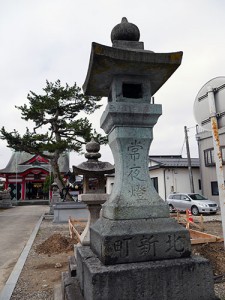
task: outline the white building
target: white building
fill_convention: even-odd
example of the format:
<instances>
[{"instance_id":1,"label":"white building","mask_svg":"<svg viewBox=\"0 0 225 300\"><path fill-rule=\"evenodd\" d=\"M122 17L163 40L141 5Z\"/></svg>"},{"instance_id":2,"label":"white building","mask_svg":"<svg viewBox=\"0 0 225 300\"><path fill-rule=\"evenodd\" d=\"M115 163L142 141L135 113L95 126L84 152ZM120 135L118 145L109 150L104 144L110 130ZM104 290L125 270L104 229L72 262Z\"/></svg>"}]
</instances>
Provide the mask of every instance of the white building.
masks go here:
<instances>
[{"instance_id":1,"label":"white building","mask_svg":"<svg viewBox=\"0 0 225 300\"><path fill-rule=\"evenodd\" d=\"M201 129L197 128L197 133L196 137L198 142L199 153L200 165L202 181L202 193L208 198L214 200L219 204L219 193L217 179L215 162L214 155L213 141L211 132L201 130ZM225 127L219 130L220 147L222 157L223 167L223 171L225 175L225 165L224 167L225 161Z\"/></svg>"},{"instance_id":2,"label":"white building","mask_svg":"<svg viewBox=\"0 0 225 300\"><path fill-rule=\"evenodd\" d=\"M187 158L183 158L179 155L172 155L174 156L166 155L162 155L158 156L149 156L149 170L151 179L156 190L159 194L164 201L170 193L179 192L191 192L191 188L189 176L188 162ZM192 158L191 161L193 182L194 184L194 192L201 193L201 179L199 165L199 158ZM113 186L114 179L114 175L108 175L107 178L106 189L108 194L110 194Z\"/></svg>"},{"instance_id":3,"label":"white building","mask_svg":"<svg viewBox=\"0 0 225 300\"><path fill-rule=\"evenodd\" d=\"M151 178L154 186L161 198L165 200L169 194L179 192L191 192L190 176L188 166L188 162L187 158L183 158L179 155L165 155L161 156L150 156L149 169ZM201 181L199 165L199 158L191 158L191 168L194 186L194 192L201 193Z\"/></svg>"}]
</instances>

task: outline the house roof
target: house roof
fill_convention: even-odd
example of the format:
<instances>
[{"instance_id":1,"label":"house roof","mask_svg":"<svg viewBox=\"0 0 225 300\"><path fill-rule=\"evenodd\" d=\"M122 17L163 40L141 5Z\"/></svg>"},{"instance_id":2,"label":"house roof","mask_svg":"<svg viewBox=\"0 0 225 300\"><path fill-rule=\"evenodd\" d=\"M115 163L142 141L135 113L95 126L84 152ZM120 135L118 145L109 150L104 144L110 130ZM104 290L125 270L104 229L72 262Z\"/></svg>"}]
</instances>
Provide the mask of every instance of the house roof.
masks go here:
<instances>
[{"instance_id":1,"label":"house roof","mask_svg":"<svg viewBox=\"0 0 225 300\"><path fill-rule=\"evenodd\" d=\"M163 168L177 168L188 167L188 159L186 158L182 158L182 156L180 155L152 155L154 156L149 156L149 160L156 163L154 166L150 166L150 169L153 169L157 167L160 168L160 167ZM194 168L199 168L200 164L199 162L199 158L191 158L191 166Z\"/></svg>"},{"instance_id":2,"label":"house roof","mask_svg":"<svg viewBox=\"0 0 225 300\"><path fill-rule=\"evenodd\" d=\"M49 172L50 170L50 165L46 163L39 163L35 161L29 164L29 161L37 155L33 155L25 152L13 152L13 153L6 167L5 168L0 170L0 174L13 173L22 173L30 169L43 169ZM61 172L65 173L69 171L69 158L68 154L64 154L66 155L61 155L59 159L59 168Z\"/></svg>"}]
</instances>

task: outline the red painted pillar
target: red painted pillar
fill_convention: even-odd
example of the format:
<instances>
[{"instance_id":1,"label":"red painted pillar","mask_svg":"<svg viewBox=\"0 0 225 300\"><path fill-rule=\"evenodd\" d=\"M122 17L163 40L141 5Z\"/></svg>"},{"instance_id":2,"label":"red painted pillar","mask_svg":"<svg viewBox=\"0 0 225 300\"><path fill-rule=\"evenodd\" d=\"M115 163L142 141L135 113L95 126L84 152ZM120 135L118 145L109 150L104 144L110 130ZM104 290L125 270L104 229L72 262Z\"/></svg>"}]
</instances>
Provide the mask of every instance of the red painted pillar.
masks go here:
<instances>
[{"instance_id":1,"label":"red painted pillar","mask_svg":"<svg viewBox=\"0 0 225 300\"><path fill-rule=\"evenodd\" d=\"M26 193L25 192L25 185L26 185L25 181L25 177L22 177L21 193L21 200L25 200Z\"/></svg>"},{"instance_id":2,"label":"red painted pillar","mask_svg":"<svg viewBox=\"0 0 225 300\"><path fill-rule=\"evenodd\" d=\"M8 176L6 176L6 181L5 182L4 189L8 189L9 185L8 180Z\"/></svg>"}]
</instances>

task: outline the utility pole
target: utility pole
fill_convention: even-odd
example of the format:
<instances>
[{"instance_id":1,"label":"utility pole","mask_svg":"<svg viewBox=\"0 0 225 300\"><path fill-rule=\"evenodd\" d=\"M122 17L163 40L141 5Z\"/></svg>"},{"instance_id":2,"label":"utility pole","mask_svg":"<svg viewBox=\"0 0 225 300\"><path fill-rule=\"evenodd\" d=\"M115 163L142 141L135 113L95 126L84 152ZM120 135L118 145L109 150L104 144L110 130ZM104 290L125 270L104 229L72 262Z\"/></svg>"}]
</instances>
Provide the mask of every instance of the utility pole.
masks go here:
<instances>
[{"instance_id":1,"label":"utility pole","mask_svg":"<svg viewBox=\"0 0 225 300\"><path fill-rule=\"evenodd\" d=\"M190 184L191 192L194 193L194 188L193 177L191 165L191 159L190 154L189 143L187 131L187 127L185 125L184 127L185 136L186 146L187 155L188 165L189 176Z\"/></svg>"}]
</instances>

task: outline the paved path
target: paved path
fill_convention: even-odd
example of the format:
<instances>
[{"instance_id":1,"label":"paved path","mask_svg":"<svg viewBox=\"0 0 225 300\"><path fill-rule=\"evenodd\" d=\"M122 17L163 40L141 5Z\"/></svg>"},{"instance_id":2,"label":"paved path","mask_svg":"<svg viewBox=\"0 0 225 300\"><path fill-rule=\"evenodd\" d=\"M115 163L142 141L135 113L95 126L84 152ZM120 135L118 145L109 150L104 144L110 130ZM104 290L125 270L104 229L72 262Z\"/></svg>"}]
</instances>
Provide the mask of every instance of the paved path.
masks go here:
<instances>
[{"instance_id":1,"label":"paved path","mask_svg":"<svg viewBox=\"0 0 225 300\"><path fill-rule=\"evenodd\" d=\"M44 213L49 211L49 207L40 205L35 205L31 206L19 206L4 210L0 210L0 293L3 288L17 261L26 244L29 239L32 232L36 224L42 215Z\"/></svg>"}]
</instances>

